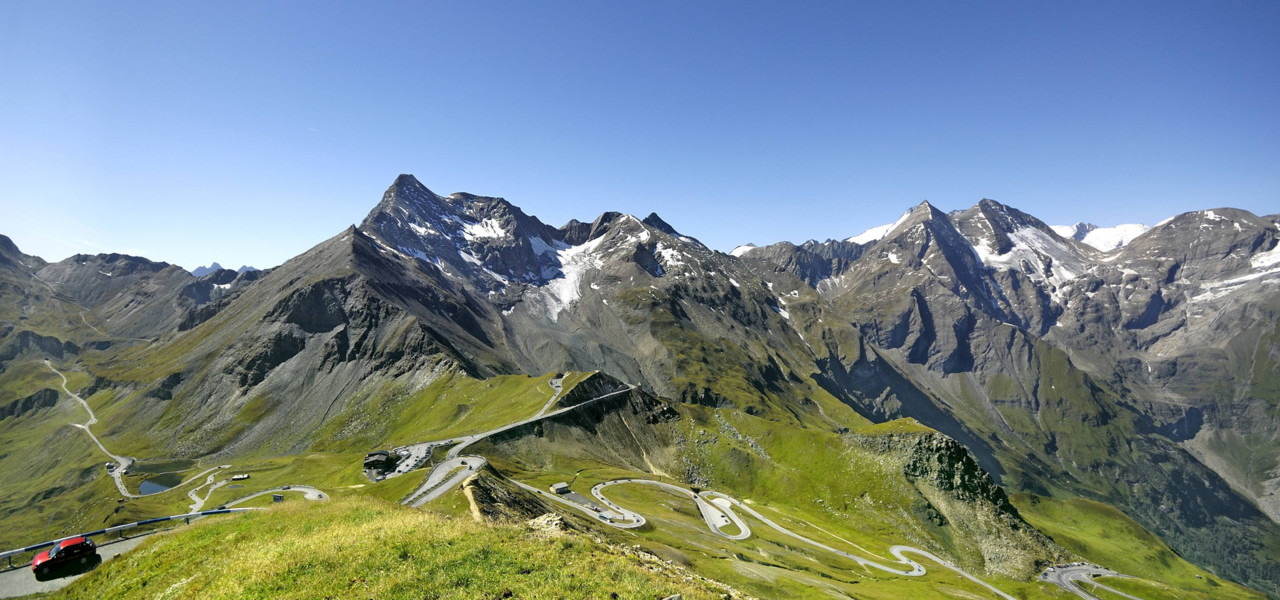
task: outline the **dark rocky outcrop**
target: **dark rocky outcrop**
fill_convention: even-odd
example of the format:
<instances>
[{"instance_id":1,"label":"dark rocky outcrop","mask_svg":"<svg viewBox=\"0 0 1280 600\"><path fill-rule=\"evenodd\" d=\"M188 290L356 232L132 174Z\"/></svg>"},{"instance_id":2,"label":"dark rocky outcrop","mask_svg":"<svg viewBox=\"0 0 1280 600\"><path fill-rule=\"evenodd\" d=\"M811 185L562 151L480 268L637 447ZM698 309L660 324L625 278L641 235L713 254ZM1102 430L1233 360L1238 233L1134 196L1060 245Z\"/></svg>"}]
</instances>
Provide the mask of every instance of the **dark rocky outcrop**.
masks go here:
<instances>
[{"instance_id":1,"label":"dark rocky outcrop","mask_svg":"<svg viewBox=\"0 0 1280 600\"><path fill-rule=\"evenodd\" d=\"M44 388L28 396L11 402L5 405L0 405L0 419L12 417L18 417L32 411L55 406L60 396L59 392L53 389Z\"/></svg>"}]
</instances>

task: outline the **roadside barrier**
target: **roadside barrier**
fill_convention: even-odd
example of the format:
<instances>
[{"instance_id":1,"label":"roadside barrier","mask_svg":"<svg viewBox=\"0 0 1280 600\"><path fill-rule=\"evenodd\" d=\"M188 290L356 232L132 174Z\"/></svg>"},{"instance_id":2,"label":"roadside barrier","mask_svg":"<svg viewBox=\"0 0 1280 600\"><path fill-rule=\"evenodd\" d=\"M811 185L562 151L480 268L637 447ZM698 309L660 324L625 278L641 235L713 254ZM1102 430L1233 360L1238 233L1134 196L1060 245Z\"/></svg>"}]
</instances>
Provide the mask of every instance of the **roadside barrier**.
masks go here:
<instances>
[{"instance_id":1,"label":"roadside barrier","mask_svg":"<svg viewBox=\"0 0 1280 600\"><path fill-rule=\"evenodd\" d=\"M7 560L9 568L14 568L13 557L50 546L64 540L76 537L85 537L105 535L156 523L177 520L185 520L189 525L190 519L199 517L256 510L262 510L258 507L248 507L244 508L230 508L196 512L156 518L106 528L90 532L71 535L25 547L0 553L0 559Z\"/></svg>"}]
</instances>

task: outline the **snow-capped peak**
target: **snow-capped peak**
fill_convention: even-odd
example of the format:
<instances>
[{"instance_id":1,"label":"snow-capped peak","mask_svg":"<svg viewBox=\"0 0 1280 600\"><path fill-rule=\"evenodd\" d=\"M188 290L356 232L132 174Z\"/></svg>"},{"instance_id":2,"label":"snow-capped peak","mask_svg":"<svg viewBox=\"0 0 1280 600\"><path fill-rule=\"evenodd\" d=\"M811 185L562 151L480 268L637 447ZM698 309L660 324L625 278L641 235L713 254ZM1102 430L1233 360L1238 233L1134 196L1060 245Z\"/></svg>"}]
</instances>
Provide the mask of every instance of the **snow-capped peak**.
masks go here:
<instances>
[{"instance_id":1,"label":"snow-capped peak","mask_svg":"<svg viewBox=\"0 0 1280 600\"><path fill-rule=\"evenodd\" d=\"M1111 227L1101 227L1088 223L1078 223L1072 226L1052 226L1053 230L1063 237L1073 239L1105 252L1119 248L1126 245L1135 238L1151 229L1144 224L1124 224Z\"/></svg>"},{"instance_id":2,"label":"snow-capped peak","mask_svg":"<svg viewBox=\"0 0 1280 600\"><path fill-rule=\"evenodd\" d=\"M1098 228L1095 224L1089 223L1078 222L1072 226L1060 225L1055 225L1049 226L1053 231L1063 238L1073 239L1077 241L1082 241L1085 235Z\"/></svg>"}]
</instances>

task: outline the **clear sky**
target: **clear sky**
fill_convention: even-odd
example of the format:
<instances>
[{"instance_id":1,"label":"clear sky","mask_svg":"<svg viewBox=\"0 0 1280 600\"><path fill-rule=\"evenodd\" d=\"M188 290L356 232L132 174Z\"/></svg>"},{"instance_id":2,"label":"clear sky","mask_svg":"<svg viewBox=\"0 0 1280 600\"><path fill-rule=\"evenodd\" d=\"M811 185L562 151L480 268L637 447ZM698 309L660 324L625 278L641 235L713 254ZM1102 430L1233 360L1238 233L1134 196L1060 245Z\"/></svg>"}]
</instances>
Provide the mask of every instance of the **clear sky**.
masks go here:
<instances>
[{"instance_id":1,"label":"clear sky","mask_svg":"<svg viewBox=\"0 0 1280 600\"><path fill-rule=\"evenodd\" d=\"M948 211L992 197L1056 224L1152 222L1183 211L1233 205L1261 214L1280 212L1280 2L853 2L203 2L14 2L0 3L0 230L26 251L55 261L77 252L127 252L191 267L217 260L225 266L277 264L361 220L399 173L413 173L433 190L503 196L549 224L592 219L602 211L657 212L678 229L724 251L745 242L842 238L889 221L924 198Z\"/></svg>"}]
</instances>

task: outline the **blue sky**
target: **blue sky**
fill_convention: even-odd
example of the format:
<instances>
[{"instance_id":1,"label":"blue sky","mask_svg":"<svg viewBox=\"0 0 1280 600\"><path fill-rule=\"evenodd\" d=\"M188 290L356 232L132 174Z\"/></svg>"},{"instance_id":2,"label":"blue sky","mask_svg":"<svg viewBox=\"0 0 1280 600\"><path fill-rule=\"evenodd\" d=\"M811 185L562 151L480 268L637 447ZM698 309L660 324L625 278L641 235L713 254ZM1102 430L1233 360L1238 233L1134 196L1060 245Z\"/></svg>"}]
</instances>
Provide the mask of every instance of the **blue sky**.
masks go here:
<instances>
[{"instance_id":1,"label":"blue sky","mask_svg":"<svg viewBox=\"0 0 1280 600\"><path fill-rule=\"evenodd\" d=\"M992 197L1056 224L1155 222L1181 211L1234 205L1261 214L1280 212L1280 2L644 2L119 3L5 2L0 11L0 230L27 252L56 260L77 252L128 252L179 264L275 265L361 220L398 173L412 173L438 193L461 191L502 196L552 225L614 209L639 215L655 210L676 227L723 251L745 242L841 238L890 221L924 198L949 211Z\"/></svg>"}]
</instances>

